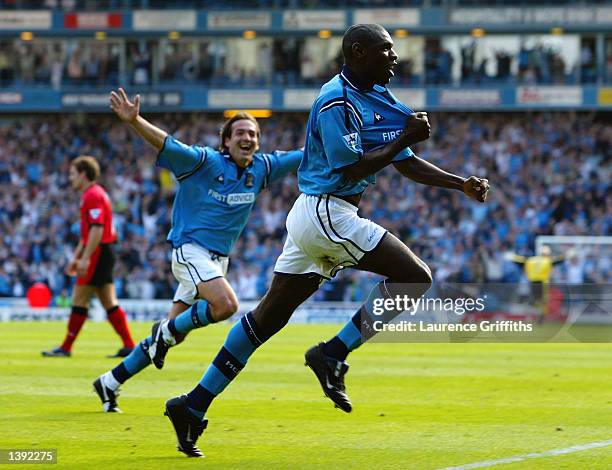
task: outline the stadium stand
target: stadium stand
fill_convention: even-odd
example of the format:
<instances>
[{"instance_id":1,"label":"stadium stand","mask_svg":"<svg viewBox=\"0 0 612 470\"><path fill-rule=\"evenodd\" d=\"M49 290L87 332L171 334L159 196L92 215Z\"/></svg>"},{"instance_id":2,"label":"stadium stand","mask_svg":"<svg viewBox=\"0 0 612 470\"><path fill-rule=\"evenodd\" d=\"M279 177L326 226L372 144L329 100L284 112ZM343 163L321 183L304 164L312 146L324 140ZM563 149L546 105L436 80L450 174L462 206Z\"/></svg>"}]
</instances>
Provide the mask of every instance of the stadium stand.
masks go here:
<instances>
[{"instance_id":1,"label":"stadium stand","mask_svg":"<svg viewBox=\"0 0 612 470\"><path fill-rule=\"evenodd\" d=\"M125 44L111 40L101 43L87 39L65 39L37 40L27 43L17 40L0 40L0 86L40 86L90 88L115 86L120 83L129 83L141 87L156 84L177 84L223 86L290 86L322 84L335 74L342 62L339 45L334 43L338 53L322 63L314 63L312 43L302 38L269 38L257 42L256 49L258 67L229 61L229 54L241 39L208 37L169 42L165 40L129 41ZM458 39L427 38L422 56L401 58L394 83L403 86L458 84L470 85L487 84L586 84L612 80L612 38L608 42L604 67L598 72L594 42L585 37L574 55L562 54L563 43L546 43L537 36L514 49L507 47L489 52L469 37ZM126 48L126 68L120 74L120 50ZM156 69L153 64L156 60L162 65ZM457 74L452 71L456 64Z\"/></svg>"},{"instance_id":2,"label":"stadium stand","mask_svg":"<svg viewBox=\"0 0 612 470\"><path fill-rule=\"evenodd\" d=\"M391 88L407 104L430 112L434 136L416 152L453 172L489 174L493 190L485 206L460 204L460 194L403 183L389 168L377 180L382 189L365 197L360 210L401 236L434 268L436 280L516 282L522 271L503 257L506 250L521 255L533 255L537 235L611 235L610 163L612 130L608 124L612 95L612 40L609 1L544 0L540 1L422 0L403 1L295 0L181 0L173 3L154 0L0 0L0 230L0 297L23 297L29 286L40 279L52 288L56 305L65 305L71 280L62 273L67 257L76 241L77 198L66 198L68 160L87 152L104 162L105 183L112 195L120 239L117 284L119 297L169 298L174 288L165 241L175 184L168 174L155 170L153 153L109 115L97 114L108 110L107 92L118 85L143 94L143 113L184 141L216 146L222 110L246 107L272 110L272 118L262 120L262 150L296 148L303 144L307 112L320 84L339 71L339 39L349 23L362 19L388 24L400 59ZM289 178L263 195L233 254L229 277L242 300L257 299L265 290L273 261L281 250L285 215L297 193L295 178ZM598 256L596 251L555 268L553 281L584 281L603 282L611 277L610 256ZM320 300L362 299L368 274L344 273L316 294Z\"/></svg>"},{"instance_id":3,"label":"stadium stand","mask_svg":"<svg viewBox=\"0 0 612 470\"><path fill-rule=\"evenodd\" d=\"M434 270L436 279L463 282L517 282L522 271L502 256L506 250L526 255L534 253L536 235L612 235L612 199L609 176L612 130L596 113L553 112L549 113L475 114L432 114L433 138L425 145L416 149L418 154L450 170L465 174L480 173L491 175L492 188L487 205L464 205L457 193L405 183L389 168L378 178L377 189L364 198L360 211L400 235ZM155 169L155 154L110 116L92 115L84 116L56 115L5 119L0 128L0 249L0 295L21 297L36 280L48 283L60 305L71 285L63 269L78 235L78 199L66 196L68 160L82 153L96 155L104 165L104 182L114 202L119 239L116 277L119 297L170 298L173 292L173 279L169 270L168 247L165 243L174 189L170 176ZM256 299L264 292L273 264L282 247L285 216L297 194L296 178L287 178L261 196L246 230L234 250L229 276L241 299ZM223 118L217 115L169 114L156 116L155 122L183 141L214 146L218 144L217 132ZM303 145L306 114L284 114L262 121L262 149L290 149ZM590 256L566 262L555 273L555 281L566 282L569 263L581 263L582 269L572 268L573 282L605 282L612 273L609 257ZM343 273L316 295L322 300L359 300L370 283L367 273Z\"/></svg>"}]
</instances>

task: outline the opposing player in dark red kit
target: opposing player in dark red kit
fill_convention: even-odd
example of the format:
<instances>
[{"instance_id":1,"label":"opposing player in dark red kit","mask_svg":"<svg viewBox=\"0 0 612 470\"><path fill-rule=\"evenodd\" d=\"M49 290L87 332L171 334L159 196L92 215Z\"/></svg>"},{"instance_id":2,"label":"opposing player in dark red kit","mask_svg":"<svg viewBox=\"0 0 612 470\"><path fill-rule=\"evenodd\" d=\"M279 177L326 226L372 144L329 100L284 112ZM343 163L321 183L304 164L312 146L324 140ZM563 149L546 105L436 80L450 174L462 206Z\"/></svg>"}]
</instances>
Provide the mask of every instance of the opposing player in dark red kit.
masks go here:
<instances>
[{"instance_id":1,"label":"opposing player in dark red kit","mask_svg":"<svg viewBox=\"0 0 612 470\"><path fill-rule=\"evenodd\" d=\"M90 300L95 293L107 313L108 319L123 342L123 346L114 357L126 357L135 346L128 326L125 312L118 304L112 275L115 259L112 246L117 239L112 220L112 208L110 200L105 190L97 182L100 175L100 168L96 158L89 156L80 156L71 162L69 173L69 180L73 189L82 193L80 211L80 226L81 238L71 261L66 270L67 274L78 277L72 293L72 307L66 336L61 346L51 350L41 352L44 357L70 357L72 346L87 317Z\"/></svg>"}]
</instances>

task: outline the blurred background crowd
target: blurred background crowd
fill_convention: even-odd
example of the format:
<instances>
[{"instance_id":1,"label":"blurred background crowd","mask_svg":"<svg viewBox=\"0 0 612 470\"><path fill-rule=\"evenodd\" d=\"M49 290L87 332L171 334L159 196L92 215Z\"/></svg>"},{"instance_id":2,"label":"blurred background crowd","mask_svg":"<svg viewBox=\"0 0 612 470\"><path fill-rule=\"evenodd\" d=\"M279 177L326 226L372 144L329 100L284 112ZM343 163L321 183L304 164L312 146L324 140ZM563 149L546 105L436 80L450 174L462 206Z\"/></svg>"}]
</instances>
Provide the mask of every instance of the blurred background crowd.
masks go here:
<instances>
[{"instance_id":1,"label":"blurred background crowd","mask_svg":"<svg viewBox=\"0 0 612 470\"><path fill-rule=\"evenodd\" d=\"M19 87L88 88L135 85L142 89L151 86L204 85L217 87L314 86L323 83L336 73L342 63L339 35L327 38L311 37L256 37L249 39L238 37L206 37L171 39L108 38L101 40L78 38L49 38L29 41L0 39L0 87ZM479 38L461 36L393 38L399 58L394 83L398 86L507 84L584 84L612 82L612 36L605 38L605 56L599 66L596 59L596 42L594 37L567 34L562 36L546 35L507 36L501 35Z\"/></svg>"},{"instance_id":2,"label":"blurred background crowd","mask_svg":"<svg viewBox=\"0 0 612 470\"><path fill-rule=\"evenodd\" d=\"M459 192L426 187L403 178L391 166L383 171L361 202L360 213L395 233L432 267L435 279L462 282L519 282L523 275L520 267L507 260L505 252L533 255L536 235L612 235L612 195L610 191L610 162L612 154L612 128L607 114L560 112L541 113L442 113L431 115L433 138L414 149L418 155L448 170L463 175L487 176L492 186L487 204L474 203ZM23 296L27 287L40 280L51 286L57 306L67 303L72 280L62 273L78 241L79 196L70 188L67 177L70 160L80 154L96 155L103 167L102 184L108 189L114 204L118 261L115 276L120 298L171 298L175 284L170 269L170 246L165 242L176 184L171 175L155 167L155 152L110 115L78 115L17 116L0 123L0 296ZM276 259L282 248L287 213L298 193L296 177L289 176L261 194L248 224L231 256L229 279L242 300L259 298L265 291ZM185 143L216 146L223 117L213 114L168 114L151 116L153 121ZM261 151L286 150L303 146L307 114L280 113L261 121ZM574 255L555 268L553 282L609 282L612 272L610 256L595 249ZM370 275L347 270L328 283L316 294L320 300L361 300L371 287Z\"/></svg>"}]
</instances>

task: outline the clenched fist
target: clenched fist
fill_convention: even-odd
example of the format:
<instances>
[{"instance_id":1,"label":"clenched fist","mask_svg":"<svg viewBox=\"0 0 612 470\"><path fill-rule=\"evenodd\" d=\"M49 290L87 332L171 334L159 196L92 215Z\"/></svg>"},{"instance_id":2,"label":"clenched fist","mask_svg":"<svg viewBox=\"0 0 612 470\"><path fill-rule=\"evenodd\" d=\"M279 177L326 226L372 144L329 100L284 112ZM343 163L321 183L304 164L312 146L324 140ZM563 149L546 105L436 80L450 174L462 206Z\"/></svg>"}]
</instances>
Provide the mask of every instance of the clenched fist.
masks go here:
<instances>
[{"instance_id":1,"label":"clenched fist","mask_svg":"<svg viewBox=\"0 0 612 470\"><path fill-rule=\"evenodd\" d=\"M431 127L429 123L427 113L425 112L418 112L410 115L407 119L402 135L405 140L407 145L411 145L428 139L431 134Z\"/></svg>"},{"instance_id":2,"label":"clenched fist","mask_svg":"<svg viewBox=\"0 0 612 470\"><path fill-rule=\"evenodd\" d=\"M487 179L481 178L475 176L471 176L465 180L462 185L463 191L467 196L480 202L485 202L490 187Z\"/></svg>"}]
</instances>

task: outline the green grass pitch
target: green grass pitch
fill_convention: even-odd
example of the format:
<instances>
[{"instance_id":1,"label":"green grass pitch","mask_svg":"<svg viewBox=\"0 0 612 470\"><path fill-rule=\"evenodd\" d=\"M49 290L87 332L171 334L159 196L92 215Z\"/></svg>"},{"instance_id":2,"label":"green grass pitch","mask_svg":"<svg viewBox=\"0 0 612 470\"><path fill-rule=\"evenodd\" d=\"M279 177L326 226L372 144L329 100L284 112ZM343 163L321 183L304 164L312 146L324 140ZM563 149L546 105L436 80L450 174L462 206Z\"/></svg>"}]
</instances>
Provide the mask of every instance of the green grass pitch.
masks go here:
<instances>
[{"instance_id":1,"label":"green grass pitch","mask_svg":"<svg viewBox=\"0 0 612 470\"><path fill-rule=\"evenodd\" d=\"M348 416L335 408L323 395L312 373L303 364L303 353L308 346L335 333L338 325L290 325L255 354L247 367L209 411L210 424L198 443L207 458L191 460L176 451L174 433L168 420L162 415L165 399L191 390L223 341L229 325L217 325L192 333L185 343L170 351L164 371L149 368L125 384L118 402L124 414L104 414L90 382L118 362L104 357L120 346L108 323L87 323L76 344L71 358L41 358L40 351L57 345L65 332L65 323L0 322L0 448L57 448L59 468L112 468L116 469L191 468L369 468L434 469L557 449L612 439L612 345L606 344L368 344L350 356L351 369L347 376L347 387L355 408ZM495 466L501 469L607 469L612 468L612 446ZM135 338L145 337L150 325L136 322L132 326Z\"/></svg>"}]
</instances>

